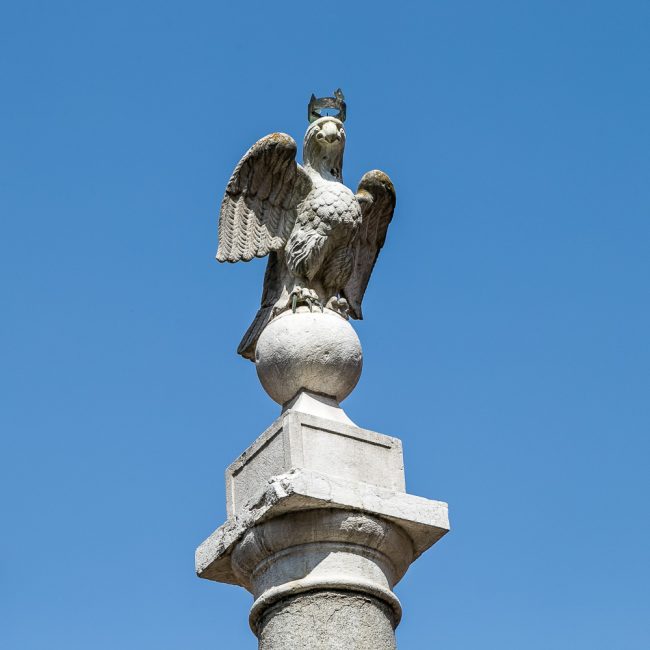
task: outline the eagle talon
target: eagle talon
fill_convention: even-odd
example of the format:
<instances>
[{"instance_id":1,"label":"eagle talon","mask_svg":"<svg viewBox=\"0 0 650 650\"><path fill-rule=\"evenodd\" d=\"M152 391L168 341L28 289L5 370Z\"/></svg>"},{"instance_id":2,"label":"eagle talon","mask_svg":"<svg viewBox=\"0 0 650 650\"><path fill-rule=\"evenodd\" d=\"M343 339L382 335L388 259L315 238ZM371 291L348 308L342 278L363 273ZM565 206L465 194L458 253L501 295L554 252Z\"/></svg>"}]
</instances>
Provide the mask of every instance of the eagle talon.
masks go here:
<instances>
[{"instance_id":1,"label":"eagle talon","mask_svg":"<svg viewBox=\"0 0 650 650\"><path fill-rule=\"evenodd\" d=\"M313 312L313 308L315 304L320 310L322 314L323 310L323 306L319 299L314 299L307 297L309 298L305 298L305 302L306 302L309 308L310 312Z\"/></svg>"},{"instance_id":2,"label":"eagle talon","mask_svg":"<svg viewBox=\"0 0 650 650\"><path fill-rule=\"evenodd\" d=\"M322 310L323 308L316 292L312 290L299 287L295 287L290 294L290 301L292 312L295 313L298 305L304 303L309 307L310 312L313 312L313 306L316 305Z\"/></svg>"},{"instance_id":3,"label":"eagle talon","mask_svg":"<svg viewBox=\"0 0 650 650\"><path fill-rule=\"evenodd\" d=\"M336 312L346 319L349 319L349 314L350 310L348 301L344 297L333 296L328 303L327 307Z\"/></svg>"}]
</instances>

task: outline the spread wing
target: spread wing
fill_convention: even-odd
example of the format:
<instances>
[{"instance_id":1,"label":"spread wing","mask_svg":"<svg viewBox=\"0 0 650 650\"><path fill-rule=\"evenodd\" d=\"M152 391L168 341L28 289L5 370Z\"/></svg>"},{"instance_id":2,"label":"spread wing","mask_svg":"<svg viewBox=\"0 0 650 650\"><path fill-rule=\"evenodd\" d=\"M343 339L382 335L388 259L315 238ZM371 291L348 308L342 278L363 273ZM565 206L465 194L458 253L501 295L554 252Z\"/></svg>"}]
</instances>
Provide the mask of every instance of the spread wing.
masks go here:
<instances>
[{"instance_id":1,"label":"spread wing","mask_svg":"<svg viewBox=\"0 0 650 650\"><path fill-rule=\"evenodd\" d=\"M261 139L252 146L237 165L227 186L221 206L219 222L219 242L216 259L221 262L249 261L254 257L262 257L283 247L290 234L296 217L296 206L309 190L311 182L307 174L295 160L297 148L296 143L288 134L274 133Z\"/></svg>"},{"instance_id":2,"label":"spread wing","mask_svg":"<svg viewBox=\"0 0 650 650\"><path fill-rule=\"evenodd\" d=\"M385 173L378 170L374 170L365 174L359 184L357 195L362 211L362 222L356 239L354 268L348 282L342 291L349 304L351 317L358 319L362 319L361 303L373 269L386 237L388 227L393 215L396 199L394 187L390 179Z\"/></svg>"}]
</instances>

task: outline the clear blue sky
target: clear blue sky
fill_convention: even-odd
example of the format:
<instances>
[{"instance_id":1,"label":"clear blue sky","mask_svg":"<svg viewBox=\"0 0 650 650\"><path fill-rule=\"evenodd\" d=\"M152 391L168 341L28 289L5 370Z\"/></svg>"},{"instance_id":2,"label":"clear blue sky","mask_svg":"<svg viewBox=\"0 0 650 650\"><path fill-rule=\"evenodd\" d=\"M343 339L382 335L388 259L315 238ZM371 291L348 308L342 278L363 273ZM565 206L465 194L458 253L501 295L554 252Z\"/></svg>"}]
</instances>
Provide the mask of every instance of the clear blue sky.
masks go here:
<instances>
[{"instance_id":1,"label":"clear blue sky","mask_svg":"<svg viewBox=\"0 0 650 650\"><path fill-rule=\"evenodd\" d=\"M650 647L649 398L650 386L650 3L644 1L479 1L307 3L4 0L0 10L1 413L0 645L8 650L257 648L246 622L251 596L241 589L200 580L193 575L193 549L225 519L223 470L274 418L279 410L261 390L252 367L233 352L258 303L264 262L220 267L214 260L218 204L232 168L250 143L277 129L302 138L308 97L343 88L348 102L345 180L354 187L364 171L378 166L390 174L399 193L396 214L364 304L366 319L356 327L365 348L365 374L345 408L357 423L403 439L409 492L450 502L453 531L411 569L397 589L406 613L397 636L402 649L644 650Z\"/></svg>"}]
</instances>

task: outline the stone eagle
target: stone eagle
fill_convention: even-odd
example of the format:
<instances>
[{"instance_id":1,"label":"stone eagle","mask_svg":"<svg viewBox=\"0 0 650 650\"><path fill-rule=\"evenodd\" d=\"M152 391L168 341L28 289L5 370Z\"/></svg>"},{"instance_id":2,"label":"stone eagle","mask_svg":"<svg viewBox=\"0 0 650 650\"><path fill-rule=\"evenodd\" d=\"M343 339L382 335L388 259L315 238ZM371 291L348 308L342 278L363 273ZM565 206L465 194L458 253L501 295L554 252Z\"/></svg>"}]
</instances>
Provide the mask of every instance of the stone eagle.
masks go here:
<instances>
[{"instance_id":1,"label":"stone eagle","mask_svg":"<svg viewBox=\"0 0 650 650\"><path fill-rule=\"evenodd\" d=\"M217 260L221 262L248 261L255 257L269 256L260 308L238 347L238 354L254 361L256 341L265 327L274 316L287 309L295 310L298 304L330 309L345 317L362 318L361 303L372 271L385 239L395 206L395 191L389 176L375 169L363 175L355 194L342 183L342 164L346 136L342 121L335 116L319 117L309 125L304 138L302 166L296 162L297 145L293 138L283 133L273 133L259 140L246 153L236 167L227 186L220 210Z\"/></svg>"}]
</instances>

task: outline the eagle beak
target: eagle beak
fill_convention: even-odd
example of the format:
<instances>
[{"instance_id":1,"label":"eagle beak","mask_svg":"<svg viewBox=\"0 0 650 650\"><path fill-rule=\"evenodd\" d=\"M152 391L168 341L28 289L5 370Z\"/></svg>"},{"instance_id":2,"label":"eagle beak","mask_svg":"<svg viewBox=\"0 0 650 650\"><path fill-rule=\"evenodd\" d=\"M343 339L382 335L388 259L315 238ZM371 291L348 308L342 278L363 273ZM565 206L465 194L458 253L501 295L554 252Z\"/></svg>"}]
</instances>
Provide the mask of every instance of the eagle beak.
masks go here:
<instances>
[{"instance_id":1,"label":"eagle beak","mask_svg":"<svg viewBox=\"0 0 650 650\"><path fill-rule=\"evenodd\" d=\"M318 139L327 143L332 144L341 140L341 135L340 135L338 126L332 122L326 122L321 128Z\"/></svg>"}]
</instances>

